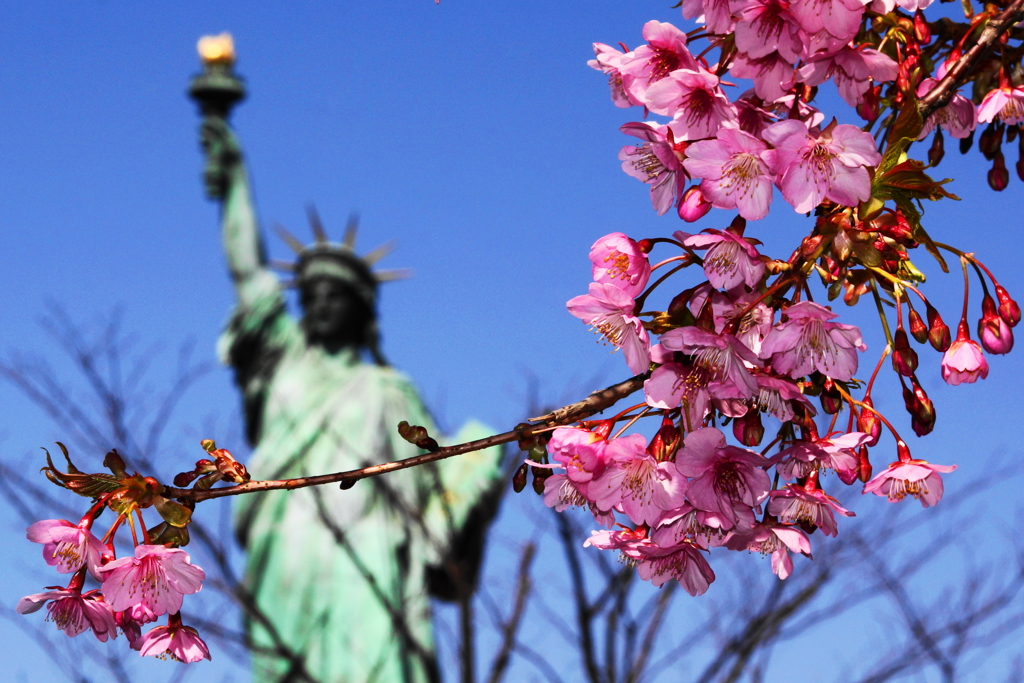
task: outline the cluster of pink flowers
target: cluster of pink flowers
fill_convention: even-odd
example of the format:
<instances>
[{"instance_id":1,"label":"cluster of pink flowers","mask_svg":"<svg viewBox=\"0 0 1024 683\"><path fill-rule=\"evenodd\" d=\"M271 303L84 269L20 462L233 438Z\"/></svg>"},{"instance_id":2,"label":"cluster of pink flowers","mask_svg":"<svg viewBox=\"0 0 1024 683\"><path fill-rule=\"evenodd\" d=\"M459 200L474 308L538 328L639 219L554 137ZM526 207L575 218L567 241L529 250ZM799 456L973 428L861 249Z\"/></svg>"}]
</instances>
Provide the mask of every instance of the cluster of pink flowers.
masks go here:
<instances>
[{"instance_id":1,"label":"cluster of pink flowers","mask_svg":"<svg viewBox=\"0 0 1024 683\"><path fill-rule=\"evenodd\" d=\"M880 50L877 37L855 42L866 11L893 11L893 2L852 0L688 0L682 4L684 18L702 17L704 26L688 35L671 24L651 20L642 28L646 44L626 53L597 42L592 67L608 74L614 103L621 107L635 106L670 119L664 122L649 121L623 124L621 131L642 140L644 144L625 146L620 153L624 171L651 186L652 203L660 216L674 206L685 221L697 220L712 207L734 210L750 221L768 214L775 186L798 213L807 213L826 200L852 207L871 197L870 168L878 165L881 158L871 135L850 124L823 124L827 118L808 101L810 89L831 79L843 99L871 123L877 118L880 84L916 78L915 94L922 97L933 89L938 80L921 75L920 46L912 34L900 38L907 44L900 63ZM928 121L922 139L938 126L957 138L966 138L980 122L1001 121L1009 125L1024 122L1024 86L1012 87L1004 74L1000 86L989 93L979 107L958 93ZM699 33L715 42L715 36L732 36L736 48L720 55L725 60L713 65L690 52L689 37ZM728 96L726 76L753 80L753 89ZM929 2L895 3L904 8L923 9ZM945 63L940 63L936 78L945 76Z\"/></svg>"},{"instance_id":2,"label":"cluster of pink flowers","mask_svg":"<svg viewBox=\"0 0 1024 683\"><path fill-rule=\"evenodd\" d=\"M200 592L205 575L204 571L192 563L188 553L172 544L149 543L156 530L147 530L143 524L140 506L132 504L116 518L102 540L92 534L92 526L115 494L111 491L102 495L78 524L65 520L44 520L31 525L26 532L28 540L43 545L43 560L61 574L71 574L67 586L49 586L46 591L21 598L16 608L19 614L33 613L46 606L48 618L71 638L89 630L101 643L116 638L120 631L126 638L130 647L144 656L166 657L188 663L211 658L208 647L195 629L182 623L180 612L184 596ZM115 533L126 521L131 528L134 548L132 555L117 557L114 541ZM142 628L166 615L166 625L153 626L143 634ZM85 590L90 577L99 584L97 588ZM135 482L128 478L122 494ZM141 543L137 540L136 524L143 538Z\"/></svg>"},{"instance_id":3,"label":"cluster of pink flowers","mask_svg":"<svg viewBox=\"0 0 1024 683\"><path fill-rule=\"evenodd\" d=\"M911 495L927 508L941 501L944 474L957 468L915 459L892 422L874 407L872 392L876 377L890 353L913 431L922 437L935 427L935 408L916 376L919 360L909 338L942 352L941 375L948 384L971 383L988 376L985 354L1009 353L1020 308L976 256L930 240L912 201L953 196L923 172L927 167L905 155L909 143L935 133L929 160L933 166L942 158L942 130L969 145L978 122L989 124L978 146L995 164L988 180L996 190L1006 187L1000 145L1006 127L1024 123L1024 87L1011 82L1009 64L992 67L999 86L984 81L978 105L955 91L917 127L898 114L932 92L967 48L968 35L946 36L926 53L932 30L921 14L928 0L682 0L683 16L703 23L688 35L671 24L651 20L643 28L644 45L630 51L596 43L592 67L608 75L614 103L621 108L636 106L668 120L625 123L620 130L642 142L621 148L622 170L647 184L658 215L674 207L685 222L700 220L714 207L738 213L729 226L636 241L618 232L597 240L590 253L593 277L588 293L568 301L568 309L621 351L631 372L643 376L644 401L608 419L554 430L543 462L530 462L551 508L586 507L605 530L595 531L586 545L616 551L656 586L674 578L693 596L705 592L715 576L705 556L713 547L772 554L772 570L782 579L793 571L792 553L810 556L812 534L838 535L841 517L854 516L824 489L863 482L863 491L897 502ZM908 255L923 242L946 268L938 249L958 255L966 278L963 311L955 337L917 286L924 280ZM745 233L747 222L767 216L776 187L796 212L815 214L814 228L786 261L768 258ZM868 382L858 377L860 355L867 348L857 327L839 322L837 313L813 299L810 277L819 276L829 295L853 306L868 291L877 302L887 342ZM868 124L862 129L827 117L812 104L817 86L828 80ZM699 265L704 275L685 289L671 288L665 311L646 305L656 289L668 287L675 272ZM868 449L878 447L884 426L896 441L896 459L874 477ZM977 272L983 292L977 342L971 339L968 311L970 268ZM651 440L629 429L647 417L661 420ZM728 76L752 79L754 88L730 97ZM649 256L657 245L671 245L668 257L651 266ZM701 53L691 52L691 41L706 38L711 45ZM886 319L883 298L894 306L895 327ZM765 418L776 421L775 437L766 440ZM911 292L921 301L927 322L910 301ZM969 24L976 28L996 10L988 10ZM710 65L705 57L714 48L720 61ZM730 423L732 442L720 428ZM883 119L877 137L868 132Z\"/></svg>"}]
</instances>

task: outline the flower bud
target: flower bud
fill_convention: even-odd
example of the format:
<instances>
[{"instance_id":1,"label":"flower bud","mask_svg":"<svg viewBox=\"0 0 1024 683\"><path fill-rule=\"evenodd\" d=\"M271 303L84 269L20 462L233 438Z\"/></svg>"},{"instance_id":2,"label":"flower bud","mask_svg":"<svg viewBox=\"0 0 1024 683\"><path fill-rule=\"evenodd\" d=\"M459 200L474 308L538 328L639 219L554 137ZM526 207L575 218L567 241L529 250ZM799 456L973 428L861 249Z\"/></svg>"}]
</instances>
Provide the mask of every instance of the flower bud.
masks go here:
<instances>
[{"instance_id":1,"label":"flower bud","mask_svg":"<svg viewBox=\"0 0 1024 683\"><path fill-rule=\"evenodd\" d=\"M551 470L534 466L531 466L533 477L532 485L535 492L539 495L543 495L546 480L552 474Z\"/></svg>"},{"instance_id":2,"label":"flower bud","mask_svg":"<svg viewBox=\"0 0 1024 683\"><path fill-rule=\"evenodd\" d=\"M755 409L751 409L744 416L737 418L733 421L733 435L742 445L752 448L757 446L761 443L765 431L762 423L760 410Z\"/></svg>"},{"instance_id":3,"label":"flower bud","mask_svg":"<svg viewBox=\"0 0 1024 683\"><path fill-rule=\"evenodd\" d=\"M909 321L910 333L918 343L925 343L928 339L928 328L921 316L915 309L910 309L909 316Z\"/></svg>"},{"instance_id":4,"label":"flower bud","mask_svg":"<svg viewBox=\"0 0 1024 683\"><path fill-rule=\"evenodd\" d=\"M951 346L951 339L949 327L943 321L938 311L928 303L926 306L926 311L929 328L928 337L930 343L938 352L945 352Z\"/></svg>"},{"instance_id":5,"label":"flower bud","mask_svg":"<svg viewBox=\"0 0 1024 683\"><path fill-rule=\"evenodd\" d=\"M995 287L997 297L999 302L998 311L1000 317L1011 327L1015 327L1019 322L1021 318L1020 306L1011 298L1005 288L1000 285L996 284Z\"/></svg>"},{"instance_id":6,"label":"flower bud","mask_svg":"<svg viewBox=\"0 0 1024 683\"><path fill-rule=\"evenodd\" d=\"M988 183L993 190L998 191L1004 191L1008 185L1009 179L1009 174L1005 164L1005 160L1001 152L997 152L992 167L988 173Z\"/></svg>"},{"instance_id":7,"label":"flower bud","mask_svg":"<svg viewBox=\"0 0 1024 683\"><path fill-rule=\"evenodd\" d=\"M976 131L971 131L967 137L960 139L959 144L959 150L961 154L967 154L970 150L973 144L974 136Z\"/></svg>"},{"instance_id":8,"label":"flower bud","mask_svg":"<svg viewBox=\"0 0 1024 683\"><path fill-rule=\"evenodd\" d=\"M528 467L526 463L523 463L515 472L512 479L512 485L514 492L519 493L524 490L527 482L527 475Z\"/></svg>"},{"instance_id":9,"label":"flower bud","mask_svg":"<svg viewBox=\"0 0 1024 683\"><path fill-rule=\"evenodd\" d=\"M898 328L895 333L894 338L894 349L892 355L892 362L894 370L901 375L907 377L911 376L915 372L918 365L918 358L916 353L913 348L909 345L909 339L906 332L903 328Z\"/></svg>"},{"instance_id":10,"label":"flower bud","mask_svg":"<svg viewBox=\"0 0 1024 683\"><path fill-rule=\"evenodd\" d=\"M685 191L678 205L678 214L681 219L687 222L693 222L701 218L709 212L712 207L711 203L706 201L701 193L699 183L692 186Z\"/></svg>"},{"instance_id":11,"label":"flower bud","mask_svg":"<svg viewBox=\"0 0 1024 683\"><path fill-rule=\"evenodd\" d=\"M862 98L856 107L857 114L870 124L873 124L880 114L880 96L881 86L875 86L867 89Z\"/></svg>"},{"instance_id":12,"label":"flower bud","mask_svg":"<svg viewBox=\"0 0 1024 683\"><path fill-rule=\"evenodd\" d=\"M915 377L911 377L911 388L903 387L903 394L906 410L910 414L913 430L919 436L924 436L933 430L936 417L933 403Z\"/></svg>"},{"instance_id":13,"label":"flower bud","mask_svg":"<svg viewBox=\"0 0 1024 683\"><path fill-rule=\"evenodd\" d=\"M643 239L636 243L639 251L646 254L650 253L653 248L654 244L652 240L648 239Z\"/></svg>"},{"instance_id":14,"label":"flower bud","mask_svg":"<svg viewBox=\"0 0 1024 683\"><path fill-rule=\"evenodd\" d=\"M870 435L870 440L866 442L868 446L874 446L878 443L881 433L882 427L882 423L878 416L871 409L862 409L858 416L858 429L862 432ZM870 408L874 408L870 395L864 397L863 403Z\"/></svg>"},{"instance_id":15,"label":"flower bud","mask_svg":"<svg viewBox=\"0 0 1024 683\"><path fill-rule=\"evenodd\" d=\"M843 402L842 397L835 385L833 381L829 378L825 383L819 398L823 411L828 414L832 415L836 414L841 410Z\"/></svg>"},{"instance_id":16,"label":"flower bud","mask_svg":"<svg viewBox=\"0 0 1024 683\"><path fill-rule=\"evenodd\" d=\"M929 164L934 167L940 163L944 156L944 138L941 129L937 129L933 138L933 142L928 151L928 156Z\"/></svg>"},{"instance_id":17,"label":"flower bud","mask_svg":"<svg viewBox=\"0 0 1024 683\"><path fill-rule=\"evenodd\" d=\"M914 36L916 38L917 42L923 45L929 43L931 39L930 29L924 16L920 9L915 14L913 22Z\"/></svg>"},{"instance_id":18,"label":"flower bud","mask_svg":"<svg viewBox=\"0 0 1024 683\"><path fill-rule=\"evenodd\" d=\"M862 483L866 483L871 479L872 473L872 466L869 459L868 446L862 445L858 450L858 477Z\"/></svg>"},{"instance_id":19,"label":"flower bud","mask_svg":"<svg viewBox=\"0 0 1024 683\"><path fill-rule=\"evenodd\" d=\"M1012 350L1014 343L1013 333L1009 326L997 312L995 302L987 293L982 302L983 316L978 323L978 337L983 348L990 353L999 355L1007 353Z\"/></svg>"},{"instance_id":20,"label":"flower bud","mask_svg":"<svg viewBox=\"0 0 1024 683\"><path fill-rule=\"evenodd\" d=\"M1002 129L992 122L985 129L982 133L979 139L979 150L987 160L994 160L999 153L1002 141Z\"/></svg>"}]
</instances>

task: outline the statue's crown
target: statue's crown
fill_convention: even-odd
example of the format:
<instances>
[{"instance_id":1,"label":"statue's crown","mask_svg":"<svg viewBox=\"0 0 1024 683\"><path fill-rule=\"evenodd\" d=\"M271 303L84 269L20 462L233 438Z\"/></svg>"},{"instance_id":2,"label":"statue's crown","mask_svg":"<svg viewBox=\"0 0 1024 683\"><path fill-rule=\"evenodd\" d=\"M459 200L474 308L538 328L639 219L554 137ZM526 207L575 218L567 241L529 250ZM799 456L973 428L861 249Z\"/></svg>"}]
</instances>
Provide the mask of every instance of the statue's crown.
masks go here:
<instances>
[{"instance_id":1,"label":"statue's crown","mask_svg":"<svg viewBox=\"0 0 1024 683\"><path fill-rule=\"evenodd\" d=\"M375 303L377 286L381 283L410 277L412 272L406 269L374 271L372 267L394 249L394 242L389 242L361 256L354 251L359 218L354 214L350 216L342 241L338 243L330 242L314 207L310 206L307 211L315 240L313 244L307 246L281 225L275 225L275 231L296 253L298 258L295 263L284 261L272 261L270 265L276 269L291 273L295 276L286 286L299 288L314 278L327 277L343 281L372 307Z\"/></svg>"}]
</instances>

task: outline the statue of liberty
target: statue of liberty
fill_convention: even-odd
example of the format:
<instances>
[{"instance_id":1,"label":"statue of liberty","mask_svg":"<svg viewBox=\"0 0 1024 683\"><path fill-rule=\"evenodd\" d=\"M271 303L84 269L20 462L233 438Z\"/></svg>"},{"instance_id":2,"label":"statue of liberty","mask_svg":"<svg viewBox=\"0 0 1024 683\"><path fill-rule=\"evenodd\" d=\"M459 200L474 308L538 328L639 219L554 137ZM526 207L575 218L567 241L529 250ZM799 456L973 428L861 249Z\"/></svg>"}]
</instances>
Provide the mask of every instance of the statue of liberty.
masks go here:
<instances>
[{"instance_id":1,"label":"statue of liberty","mask_svg":"<svg viewBox=\"0 0 1024 683\"><path fill-rule=\"evenodd\" d=\"M246 615L256 681L389 682L415 683L440 681L433 645L429 593L450 599L473 593L484 531L495 511L501 472L497 451L474 454L365 480L346 490L311 488L246 496L236 511L237 533L247 552L245 587L251 605ZM189 91L204 111L201 139L207 158L204 175L209 196L220 200L223 242L238 302L217 348L223 361L232 366L243 399L248 441L256 448L248 467L255 478L276 479L339 471L410 457L422 451L399 436L395 427L401 420L433 430L431 418L409 380L385 362L375 321L378 286L392 275L371 270L386 249L357 256L353 221L338 244L330 240L314 211L310 215L315 241L308 247L286 232L283 236L297 253L297 262L289 265L304 313L298 322L288 314L280 280L268 267L240 145L226 121L231 106L245 95L241 82L233 76L230 37L200 41L205 70ZM479 438L482 426L464 428L456 440Z\"/></svg>"}]
</instances>

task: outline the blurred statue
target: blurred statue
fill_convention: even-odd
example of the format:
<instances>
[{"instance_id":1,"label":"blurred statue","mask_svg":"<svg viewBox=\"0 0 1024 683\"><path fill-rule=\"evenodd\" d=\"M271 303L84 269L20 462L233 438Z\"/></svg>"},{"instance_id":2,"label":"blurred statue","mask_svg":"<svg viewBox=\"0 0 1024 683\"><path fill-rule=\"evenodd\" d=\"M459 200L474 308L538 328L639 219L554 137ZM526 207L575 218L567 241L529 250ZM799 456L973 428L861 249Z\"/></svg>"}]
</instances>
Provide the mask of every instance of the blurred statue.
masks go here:
<instances>
[{"instance_id":1,"label":"blurred statue","mask_svg":"<svg viewBox=\"0 0 1024 683\"><path fill-rule=\"evenodd\" d=\"M448 599L468 599L475 588L483 534L496 509L501 476L497 451L457 457L434 466L414 468L358 482L349 490L311 488L244 496L237 510L237 533L248 554L245 583L250 605L245 611L257 681L315 680L324 683L381 681L411 683L439 680L432 635L429 593ZM248 440L256 448L248 468L255 478L280 479L347 470L418 455L421 451L398 436L396 425L403 420L434 430L430 417L407 377L388 366L381 351L375 316L379 284L392 275L370 269L387 251L386 247L360 257L355 252L355 224L351 222L341 243L330 242L314 211L310 217L316 242L307 247L285 231L283 236L298 254L297 263L289 264L304 312L300 322L288 314L280 280L270 271L255 214L241 148L226 121L231 106L245 95L242 83L230 72L234 56L229 43L206 48L204 73L193 81L191 93L204 111L200 140L207 156L205 178L208 194L221 201L223 240L238 303L218 346L222 360L232 366L243 396ZM470 425L454 439L478 438L483 427Z\"/></svg>"}]
</instances>

